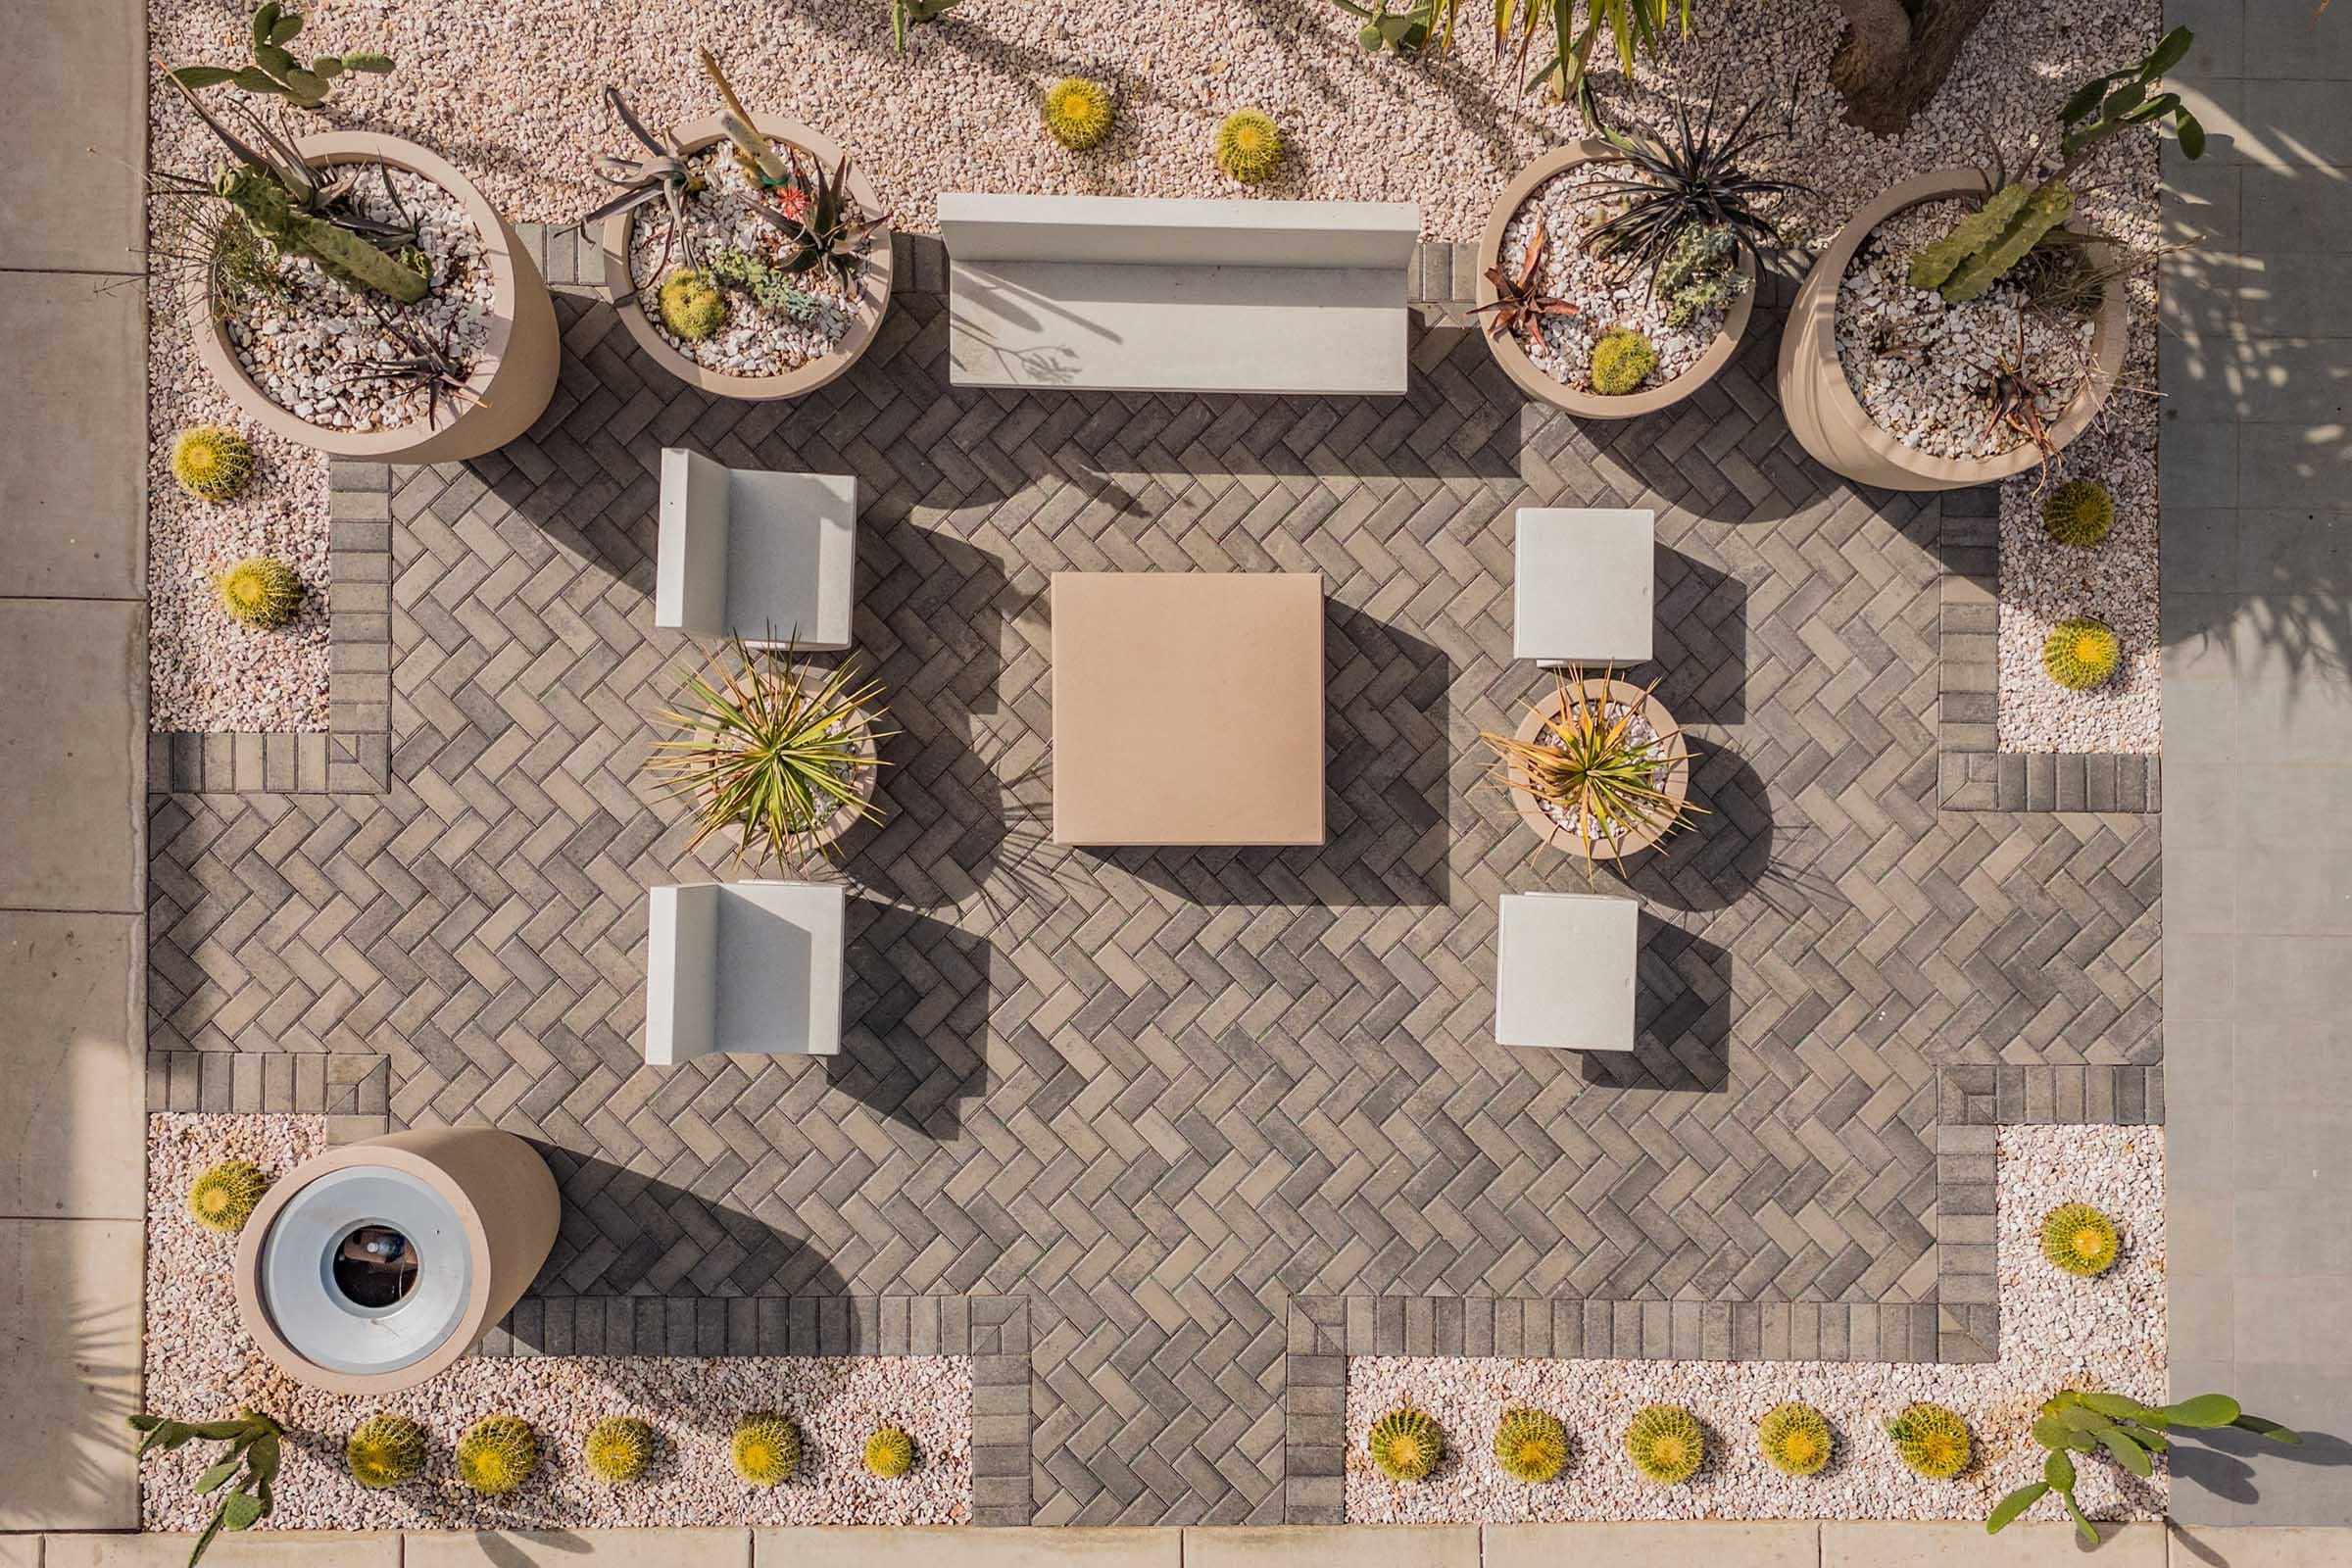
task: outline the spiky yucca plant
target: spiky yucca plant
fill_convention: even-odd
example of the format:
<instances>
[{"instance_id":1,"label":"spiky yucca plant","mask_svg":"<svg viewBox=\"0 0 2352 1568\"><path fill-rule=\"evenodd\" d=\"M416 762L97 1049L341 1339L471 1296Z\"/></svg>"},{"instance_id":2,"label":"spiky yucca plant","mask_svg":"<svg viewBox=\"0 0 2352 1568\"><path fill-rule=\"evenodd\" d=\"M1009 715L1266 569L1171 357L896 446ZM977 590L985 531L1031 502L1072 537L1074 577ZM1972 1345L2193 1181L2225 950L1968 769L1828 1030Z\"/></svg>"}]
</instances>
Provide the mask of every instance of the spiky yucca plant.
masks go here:
<instances>
[{"instance_id":1,"label":"spiky yucca plant","mask_svg":"<svg viewBox=\"0 0 2352 1568\"><path fill-rule=\"evenodd\" d=\"M1620 326L1603 333L1591 350L1590 374L1592 390L1602 396L1625 396L1636 392L1658 368L1661 359L1650 339L1639 330Z\"/></svg>"},{"instance_id":2,"label":"spiky yucca plant","mask_svg":"<svg viewBox=\"0 0 2352 1568\"><path fill-rule=\"evenodd\" d=\"M587 1435L585 1446L586 1462L590 1472L612 1485L625 1485L641 1478L650 1464L654 1446L653 1428L640 1418L616 1414L598 1421Z\"/></svg>"},{"instance_id":3,"label":"spiky yucca plant","mask_svg":"<svg viewBox=\"0 0 2352 1568\"><path fill-rule=\"evenodd\" d=\"M2061 687L2085 692L2104 684L2115 675L2120 660L2120 642L2110 625L2092 616L2079 616L2059 622L2046 637L2041 657L2045 670Z\"/></svg>"},{"instance_id":4,"label":"spiky yucca plant","mask_svg":"<svg viewBox=\"0 0 2352 1568\"><path fill-rule=\"evenodd\" d=\"M1048 90L1043 101L1042 114L1046 126L1057 141L1072 151L1086 151L1099 145L1108 134L1113 119L1113 98L1106 84L1086 77L1064 77Z\"/></svg>"},{"instance_id":5,"label":"spiky yucca plant","mask_svg":"<svg viewBox=\"0 0 2352 1568\"><path fill-rule=\"evenodd\" d=\"M2079 547L2097 545L2109 532L2115 516L2113 497L2105 485L2094 479L2082 478L2068 481L2054 488L2043 500L2042 514L2046 533L2054 542Z\"/></svg>"},{"instance_id":6,"label":"spiky yucca plant","mask_svg":"<svg viewBox=\"0 0 2352 1568\"><path fill-rule=\"evenodd\" d=\"M356 1426L347 1437L345 1451L346 1465L355 1481L371 1491L395 1488L416 1478L422 1470L426 1453L426 1437L421 1427L409 1417L391 1412L378 1412Z\"/></svg>"},{"instance_id":7,"label":"spiky yucca plant","mask_svg":"<svg viewBox=\"0 0 2352 1568\"><path fill-rule=\"evenodd\" d=\"M914 1447L910 1436L898 1426L883 1426L866 1438L862 1452L863 1464L871 1474L884 1479L898 1479L909 1473L914 1463Z\"/></svg>"},{"instance_id":8,"label":"spiky yucca plant","mask_svg":"<svg viewBox=\"0 0 2352 1568\"><path fill-rule=\"evenodd\" d=\"M1679 728L1642 742L1632 735L1633 711L1611 717L1605 696L1587 696L1582 668L1555 671L1557 710L1546 714L1543 731L1532 741L1486 731L1478 737L1496 754L1497 781L1507 790L1525 794L1545 809L1546 821L1555 809L1576 825L1557 824L1555 834L1582 833L1587 846L1603 842L1621 856L1633 836L1653 831L1661 839L1705 810L1662 788L1669 769L1693 756ZM1592 860L1587 856L1587 878L1592 879Z\"/></svg>"},{"instance_id":9,"label":"spiky yucca plant","mask_svg":"<svg viewBox=\"0 0 2352 1568\"><path fill-rule=\"evenodd\" d=\"M752 1485L764 1488L775 1486L791 1478L801 1462L803 1444L798 1426L787 1417L770 1412L746 1416L733 1431L730 1446L730 1463L737 1476Z\"/></svg>"},{"instance_id":10,"label":"spiky yucca plant","mask_svg":"<svg viewBox=\"0 0 2352 1568\"><path fill-rule=\"evenodd\" d=\"M500 1413L487 1416L473 1424L462 1436L456 1449L457 1468L462 1481L472 1491L488 1497L512 1494L531 1478L539 1463L540 1449L537 1436L531 1426L517 1415Z\"/></svg>"},{"instance_id":11,"label":"spiky yucca plant","mask_svg":"<svg viewBox=\"0 0 2352 1568\"><path fill-rule=\"evenodd\" d=\"M1410 1482L1426 1479L1444 1456L1443 1433L1433 1416L1416 1408L1404 1405L1389 1412L1373 1425L1367 1436L1367 1448L1377 1468L1390 1479Z\"/></svg>"},{"instance_id":12,"label":"spiky yucca plant","mask_svg":"<svg viewBox=\"0 0 2352 1568\"><path fill-rule=\"evenodd\" d=\"M1214 157L1217 167L1228 176L1242 183L1257 183L1273 176L1281 164L1284 142L1280 129L1270 117L1252 108L1230 113L1220 123L1215 134Z\"/></svg>"},{"instance_id":13,"label":"spiky yucca plant","mask_svg":"<svg viewBox=\"0 0 2352 1568\"><path fill-rule=\"evenodd\" d=\"M1565 1425L1549 1412L1527 1407L1507 1409L1498 1420L1494 1450L1499 1466L1515 1479L1534 1485L1556 1479L1567 1462L1569 1442Z\"/></svg>"},{"instance_id":14,"label":"spiky yucca plant","mask_svg":"<svg viewBox=\"0 0 2352 1568\"><path fill-rule=\"evenodd\" d=\"M291 566L270 557L255 556L240 561L216 576L215 585L220 602L230 616L248 629L267 630L282 626L292 619L300 608L304 588Z\"/></svg>"},{"instance_id":15,"label":"spiky yucca plant","mask_svg":"<svg viewBox=\"0 0 2352 1568\"><path fill-rule=\"evenodd\" d=\"M1788 135L1788 120L1758 122L1768 105L1764 96L1753 100L1722 128L1713 100L1694 124L1690 102L1678 94L1674 100L1674 131L1654 140L1602 127L1623 162L1596 166L1600 179L1587 186L1586 197L1613 214L1590 231L1587 244L1599 256L1616 258L1654 276L1692 225L1728 229L1736 248L1754 256L1780 248L1775 224L1757 209L1783 196L1808 189L1800 183L1751 174L1744 166L1761 146Z\"/></svg>"},{"instance_id":16,"label":"spiky yucca plant","mask_svg":"<svg viewBox=\"0 0 2352 1568\"><path fill-rule=\"evenodd\" d=\"M1758 1444L1769 1464L1783 1473L1797 1476L1810 1476L1822 1470L1832 1455L1834 1441L1831 1427L1820 1411L1802 1401L1786 1401L1766 1413L1758 1422Z\"/></svg>"},{"instance_id":17,"label":"spiky yucca plant","mask_svg":"<svg viewBox=\"0 0 2352 1568\"><path fill-rule=\"evenodd\" d=\"M1705 1456L1704 1434L1692 1413L1677 1405L1652 1404L1638 1412L1628 1427L1624 1439L1626 1452L1640 1474L1656 1484L1671 1485L1685 1481L1698 1469Z\"/></svg>"},{"instance_id":18,"label":"spiky yucca plant","mask_svg":"<svg viewBox=\"0 0 2352 1568\"><path fill-rule=\"evenodd\" d=\"M186 428L176 436L171 456L171 466L175 481L190 495L215 504L229 501L244 490L255 467L255 452L250 442L236 430L217 423Z\"/></svg>"},{"instance_id":19,"label":"spiky yucca plant","mask_svg":"<svg viewBox=\"0 0 2352 1568\"><path fill-rule=\"evenodd\" d=\"M187 1196L188 1214L202 1227L225 1234L235 1234L244 1227L267 1189L268 1179L256 1164L242 1159L228 1159L209 1166L192 1181Z\"/></svg>"},{"instance_id":20,"label":"spiky yucca plant","mask_svg":"<svg viewBox=\"0 0 2352 1568\"><path fill-rule=\"evenodd\" d=\"M1942 1404L1914 1400L1897 1417L1884 1424L1903 1463L1917 1474L1932 1479L1950 1479L1966 1469L1972 1456L1972 1439L1965 1421L1957 1412Z\"/></svg>"},{"instance_id":21,"label":"spiky yucca plant","mask_svg":"<svg viewBox=\"0 0 2352 1568\"><path fill-rule=\"evenodd\" d=\"M2111 1219L2093 1206L2075 1200L2054 1207L2044 1216L2039 1229L2039 1248L2045 1259L2063 1272L2087 1279L2105 1272L2116 1260L2120 1246L2119 1232Z\"/></svg>"}]
</instances>

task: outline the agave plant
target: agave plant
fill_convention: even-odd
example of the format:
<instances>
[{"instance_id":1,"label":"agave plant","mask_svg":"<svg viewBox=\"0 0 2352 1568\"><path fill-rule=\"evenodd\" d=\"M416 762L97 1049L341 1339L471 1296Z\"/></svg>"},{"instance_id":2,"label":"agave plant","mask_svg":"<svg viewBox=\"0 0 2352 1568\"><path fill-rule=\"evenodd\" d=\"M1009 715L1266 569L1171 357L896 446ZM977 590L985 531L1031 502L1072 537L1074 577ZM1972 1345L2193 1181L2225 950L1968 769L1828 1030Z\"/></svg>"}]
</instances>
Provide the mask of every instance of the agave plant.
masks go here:
<instances>
[{"instance_id":1,"label":"agave plant","mask_svg":"<svg viewBox=\"0 0 2352 1568\"><path fill-rule=\"evenodd\" d=\"M699 266L686 223L686 201L706 188L706 180L691 165L688 154L672 129L664 128L658 138L632 111L617 88L607 85L603 97L629 134L651 155L640 159L623 154L602 154L595 159L594 172L605 183L620 188L621 194L588 212L578 220L581 228L660 200L665 204L670 220L669 234L676 239L688 266ZM665 239L663 263L667 261Z\"/></svg>"},{"instance_id":2,"label":"agave plant","mask_svg":"<svg viewBox=\"0 0 2352 1568\"><path fill-rule=\"evenodd\" d=\"M1634 730L1637 703L1612 716L1607 699L1588 694L1582 669L1554 670L1557 688L1556 708L1541 709L1544 723L1534 741L1483 731L1479 738L1495 752L1499 783L1533 799L1549 817L1590 844L1606 842L1619 857L1637 835L1662 839L1702 809L1661 788L1667 769L1692 756L1679 728L1644 737ZM1592 857L1586 857L1588 878L1592 875ZM1645 700L1656 684L1641 692Z\"/></svg>"},{"instance_id":3,"label":"agave plant","mask_svg":"<svg viewBox=\"0 0 2352 1568\"><path fill-rule=\"evenodd\" d=\"M756 207L758 214L783 235L785 249L778 268L789 275L806 275L821 266L831 267L846 290L854 285L864 265L862 250L865 241L888 221L890 214L868 214L847 187L851 162L845 153L830 175L812 158L805 168L799 150L794 149L789 175L771 191L771 203Z\"/></svg>"},{"instance_id":4,"label":"agave plant","mask_svg":"<svg viewBox=\"0 0 2352 1568\"><path fill-rule=\"evenodd\" d=\"M1766 202L1810 188L1800 183L1752 174L1742 163L1764 143L1789 134L1789 118L1758 123L1768 100L1757 96L1725 126L1718 125L1718 93L1711 93L1707 109L1694 124L1690 102L1679 95L1674 99L1675 124L1672 135L1655 141L1604 127L1603 133L1631 171L1587 187L1595 200L1624 206L1589 233L1587 244L1597 255L1624 259L1628 270L1645 268L1653 276L1692 226L1728 229L1736 246L1755 258L1778 248L1777 229L1757 209Z\"/></svg>"},{"instance_id":5,"label":"agave plant","mask_svg":"<svg viewBox=\"0 0 2352 1568\"><path fill-rule=\"evenodd\" d=\"M2163 1406L2150 1406L2117 1394L2063 1390L2040 1406L2031 1431L2034 1441L2047 1451L2041 1480L2010 1492L1995 1506L1986 1522L1987 1533L1998 1533L2045 1495L2055 1493L2067 1506L2087 1545L2096 1546L2101 1539L2076 1499L2077 1467L2073 1454L2105 1451L2132 1474L2145 1479L2153 1473L2153 1455L2171 1447L2168 1429L2235 1428L2283 1445L2301 1445L2301 1435L2266 1418L2245 1414L2235 1399L2217 1394L2200 1395Z\"/></svg>"},{"instance_id":6,"label":"agave plant","mask_svg":"<svg viewBox=\"0 0 2352 1568\"><path fill-rule=\"evenodd\" d=\"M881 761L869 754L874 743L898 732L878 728L880 682L858 681L849 661L822 672L799 662L795 646L753 648L739 637L706 657L704 668L687 675L676 707L655 714L674 732L658 742L644 766L659 779L662 798L690 800L699 819L688 852L717 832L739 830L736 865L748 857L790 864L806 861L815 837L844 809L857 820L879 820L880 812L861 786L860 773Z\"/></svg>"},{"instance_id":7,"label":"agave plant","mask_svg":"<svg viewBox=\"0 0 2352 1568\"><path fill-rule=\"evenodd\" d=\"M284 1430L277 1420L247 1408L232 1419L188 1423L140 1412L129 1417L128 1424L141 1435L135 1453L142 1455L153 1449L173 1450L196 1439L225 1444L220 1457L198 1476L193 1487L200 1495L218 1494L219 1499L204 1530L195 1539L187 1565L194 1568L222 1529L238 1533L249 1529L271 1511L274 1500L272 1488L280 1467Z\"/></svg>"},{"instance_id":8,"label":"agave plant","mask_svg":"<svg viewBox=\"0 0 2352 1568\"><path fill-rule=\"evenodd\" d=\"M1483 274L1497 295L1494 301L1472 308L1471 316L1492 312L1487 323L1489 333L1495 338L1537 330L1543 316L1574 316L1579 309L1567 300L1542 292L1535 284L1541 270L1548 238L1539 213L1524 263L1515 277L1507 270L1500 259Z\"/></svg>"}]
</instances>

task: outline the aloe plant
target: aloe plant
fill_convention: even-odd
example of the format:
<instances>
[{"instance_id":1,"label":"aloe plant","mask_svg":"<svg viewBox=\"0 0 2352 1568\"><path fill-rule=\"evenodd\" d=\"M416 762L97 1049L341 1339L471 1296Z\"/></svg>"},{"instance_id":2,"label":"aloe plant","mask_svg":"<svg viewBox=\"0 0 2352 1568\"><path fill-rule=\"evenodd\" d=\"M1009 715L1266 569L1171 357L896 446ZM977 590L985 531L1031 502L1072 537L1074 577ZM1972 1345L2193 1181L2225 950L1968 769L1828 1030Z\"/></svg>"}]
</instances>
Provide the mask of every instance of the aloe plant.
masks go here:
<instances>
[{"instance_id":1,"label":"aloe plant","mask_svg":"<svg viewBox=\"0 0 2352 1568\"><path fill-rule=\"evenodd\" d=\"M143 1455L151 1449L172 1450L198 1440L224 1443L221 1456L199 1475L194 1488L199 1495L219 1495L212 1516L194 1542L188 1563L194 1568L222 1529L242 1533L270 1513L274 1501L272 1488L281 1463L284 1429L276 1420L249 1408L230 1419L188 1423L140 1412L127 1418L131 1428L141 1434L135 1453Z\"/></svg>"},{"instance_id":2,"label":"aloe plant","mask_svg":"<svg viewBox=\"0 0 2352 1568\"><path fill-rule=\"evenodd\" d=\"M2152 1474L2154 1456L2171 1447L2170 1430L2234 1428L2281 1444L2300 1445L2300 1435L2269 1419L2245 1414L2235 1399L2219 1394L2200 1395L2164 1406L2151 1406L2121 1395L2064 1389L2040 1406L2030 1434L2046 1452L2042 1479L2012 1491L1997 1503L1986 1522L1987 1533L1998 1533L2044 1496L2054 1493L2064 1501L2086 1544L2096 1546L2101 1537L2076 1500L2077 1455L2104 1452L2132 1474L2145 1479Z\"/></svg>"}]
</instances>

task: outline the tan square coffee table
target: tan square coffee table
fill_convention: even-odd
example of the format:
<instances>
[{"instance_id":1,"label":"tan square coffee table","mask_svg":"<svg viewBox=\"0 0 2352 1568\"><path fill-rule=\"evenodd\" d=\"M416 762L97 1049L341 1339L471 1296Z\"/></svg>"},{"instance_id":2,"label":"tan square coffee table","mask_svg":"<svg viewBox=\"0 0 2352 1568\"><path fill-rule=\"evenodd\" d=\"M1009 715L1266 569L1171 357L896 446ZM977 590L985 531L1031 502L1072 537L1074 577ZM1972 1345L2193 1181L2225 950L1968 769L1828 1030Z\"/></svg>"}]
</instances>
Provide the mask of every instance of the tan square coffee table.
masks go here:
<instances>
[{"instance_id":1,"label":"tan square coffee table","mask_svg":"<svg viewBox=\"0 0 2352 1568\"><path fill-rule=\"evenodd\" d=\"M1299 845L1324 843L1324 613L1320 573L1054 573L1052 580L1054 840L1070 845Z\"/></svg>"}]
</instances>

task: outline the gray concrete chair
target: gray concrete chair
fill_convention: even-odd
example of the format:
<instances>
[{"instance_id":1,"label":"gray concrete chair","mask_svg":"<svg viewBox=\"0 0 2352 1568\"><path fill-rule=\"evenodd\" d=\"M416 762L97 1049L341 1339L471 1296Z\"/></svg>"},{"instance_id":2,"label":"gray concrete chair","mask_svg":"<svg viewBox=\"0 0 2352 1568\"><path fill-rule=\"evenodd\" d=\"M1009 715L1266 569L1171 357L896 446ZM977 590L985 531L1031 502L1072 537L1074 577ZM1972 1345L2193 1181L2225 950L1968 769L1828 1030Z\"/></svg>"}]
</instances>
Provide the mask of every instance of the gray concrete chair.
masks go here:
<instances>
[{"instance_id":1,"label":"gray concrete chair","mask_svg":"<svg viewBox=\"0 0 2352 1568\"><path fill-rule=\"evenodd\" d=\"M662 459L655 625L715 637L738 635L757 647L795 641L803 649L837 650L849 648L854 600L858 487L855 477L735 469L693 452L664 448Z\"/></svg>"},{"instance_id":2,"label":"gray concrete chair","mask_svg":"<svg viewBox=\"0 0 2352 1568\"><path fill-rule=\"evenodd\" d=\"M1514 575L1514 658L1547 663L1630 665L1652 658L1655 608L1654 513L1648 510L1522 508L1516 511Z\"/></svg>"},{"instance_id":3,"label":"gray concrete chair","mask_svg":"<svg viewBox=\"0 0 2352 1568\"><path fill-rule=\"evenodd\" d=\"M646 1062L663 1067L710 1054L834 1054L840 1053L847 889L840 883L753 881L654 887L650 892Z\"/></svg>"},{"instance_id":4,"label":"gray concrete chair","mask_svg":"<svg viewBox=\"0 0 2352 1568\"><path fill-rule=\"evenodd\" d=\"M1498 927L1495 1034L1498 1045L1596 1052L1631 1052L1635 1047L1639 904L1635 899L1598 895L1544 893L1502 895Z\"/></svg>"}]
</instances>

